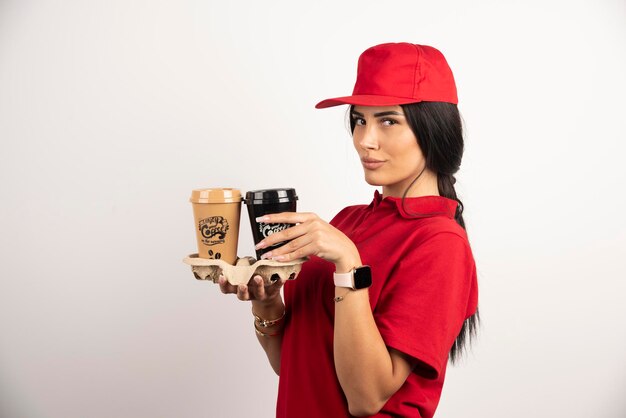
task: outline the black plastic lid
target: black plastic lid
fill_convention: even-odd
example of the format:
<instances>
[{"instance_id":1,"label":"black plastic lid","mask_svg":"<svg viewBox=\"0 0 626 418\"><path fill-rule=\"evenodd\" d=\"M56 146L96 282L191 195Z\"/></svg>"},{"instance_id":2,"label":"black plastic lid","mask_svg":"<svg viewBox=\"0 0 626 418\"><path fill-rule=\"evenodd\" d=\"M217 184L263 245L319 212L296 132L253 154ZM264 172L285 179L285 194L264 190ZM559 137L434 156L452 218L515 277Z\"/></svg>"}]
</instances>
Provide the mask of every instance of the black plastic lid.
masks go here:
<instances>
[{"instance_id":1,"label":"black plastic lid","mask_svg":"<svg viewBox=\"0 0 626 418\"><path fill-rule=\"evenodd\" d=\"M278 188L274 189L266 189L246 192L245 203L248 205L252 204L283 203L298 200L295 189L291 188Z\"/></svg>"}]
</instances>

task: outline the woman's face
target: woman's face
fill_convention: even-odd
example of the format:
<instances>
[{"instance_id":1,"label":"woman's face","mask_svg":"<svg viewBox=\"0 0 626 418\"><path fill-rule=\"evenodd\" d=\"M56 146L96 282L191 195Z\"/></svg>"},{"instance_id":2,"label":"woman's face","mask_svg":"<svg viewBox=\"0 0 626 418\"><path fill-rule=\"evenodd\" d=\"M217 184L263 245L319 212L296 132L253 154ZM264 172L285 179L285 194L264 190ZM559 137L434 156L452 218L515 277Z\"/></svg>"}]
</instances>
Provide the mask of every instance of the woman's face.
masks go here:
<instances>
[{"instance_id":1,"label":"woman's face","mask_svg":"<svg viewBox=\"0 0 626 418\"><path fill-rule=\"evenodd\" d=\"M425 165L425 159L419 146L416 137L408 124L401 106L372 107L368 106L355 106L350 116L355 124L353 135L353 142L361 160L364 169L365 179L370 185L383 186L383 195L401 197L406 189L420 173Z\"/></svg>"}]
</instances>

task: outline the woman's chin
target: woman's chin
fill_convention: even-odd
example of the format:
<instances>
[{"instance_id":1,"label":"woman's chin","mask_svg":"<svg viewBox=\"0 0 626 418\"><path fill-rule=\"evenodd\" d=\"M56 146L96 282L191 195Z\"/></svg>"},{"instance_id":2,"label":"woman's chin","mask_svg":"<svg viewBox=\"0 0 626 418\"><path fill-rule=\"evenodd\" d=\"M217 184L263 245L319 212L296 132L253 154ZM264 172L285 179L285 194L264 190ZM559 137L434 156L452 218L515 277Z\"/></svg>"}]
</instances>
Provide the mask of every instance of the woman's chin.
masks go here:
<instances>
[{"instance_id":1,"label":"woman's chin","mask_svg":"<svg viewBox=\"0 0 626 418\"><path fill-rule=\"evenodd\" d=\"M377 176L368 175L368 173L366 172L364 177L366 182L370 185L375 186L383 186L384 184L385 183L381 181L381 179L377 178Z\"/></svg>"}]
</instances>

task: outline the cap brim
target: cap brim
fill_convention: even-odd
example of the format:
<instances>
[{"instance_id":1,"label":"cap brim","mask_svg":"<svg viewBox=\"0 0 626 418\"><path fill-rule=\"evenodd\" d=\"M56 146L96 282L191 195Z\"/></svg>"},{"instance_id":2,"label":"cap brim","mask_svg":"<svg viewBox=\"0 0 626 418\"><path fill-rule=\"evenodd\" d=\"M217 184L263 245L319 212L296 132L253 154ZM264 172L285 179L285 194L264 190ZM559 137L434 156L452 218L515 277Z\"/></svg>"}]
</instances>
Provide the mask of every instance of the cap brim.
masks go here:
<instances>
[{"instance_id":1,"label":"cap brim","mask_svg":"<svg viewBox=\"0 0 626 418\"><path fill-rule=\"evenodd\" d=\"M421 100L414 98L406 98L389 96L367 95L352 95L354 96L349 96L327 99L320 102L314 107L318 109L331 107L345 104L367 106L391 106L412 103L420 102Z\"/></svg>"}]
</instances>

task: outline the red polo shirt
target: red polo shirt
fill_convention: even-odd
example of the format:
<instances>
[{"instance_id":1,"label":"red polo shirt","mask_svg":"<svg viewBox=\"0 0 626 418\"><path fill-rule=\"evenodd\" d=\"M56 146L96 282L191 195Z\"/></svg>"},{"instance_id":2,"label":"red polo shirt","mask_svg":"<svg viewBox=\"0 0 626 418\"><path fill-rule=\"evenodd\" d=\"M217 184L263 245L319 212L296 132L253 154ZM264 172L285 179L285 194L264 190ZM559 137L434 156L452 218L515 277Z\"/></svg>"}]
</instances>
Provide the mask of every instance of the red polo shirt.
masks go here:
<instances>
[{"instance_id":1,"label":"red polo shirt","mask_svg":"<svg viewBox=\"0 0 626 418\"><path fill-rule=\"evenodd\" d=\"M465 320L475 312L477 305L477 284L475 264L465 231L453 219L458 202L443 197L431 196L405 199L404 208L400 198L388 197L383 199L377 191L371 204L344 208L330 223L346 234L357 246L363 263L372 266L373 283L369 290L370 305L377 325L385 344L418 359L418 366L375 417L432 417L440 398L449 351ZM285 284L284 295L287 312L281 354L281 364L277 405L277 417L291 418L324 417L350 417L346 399L336 376L333 357L334 287L332 275L335 265L317 257L312 257L303 266L297 279Z\"/></svg>"}]
</instances>

